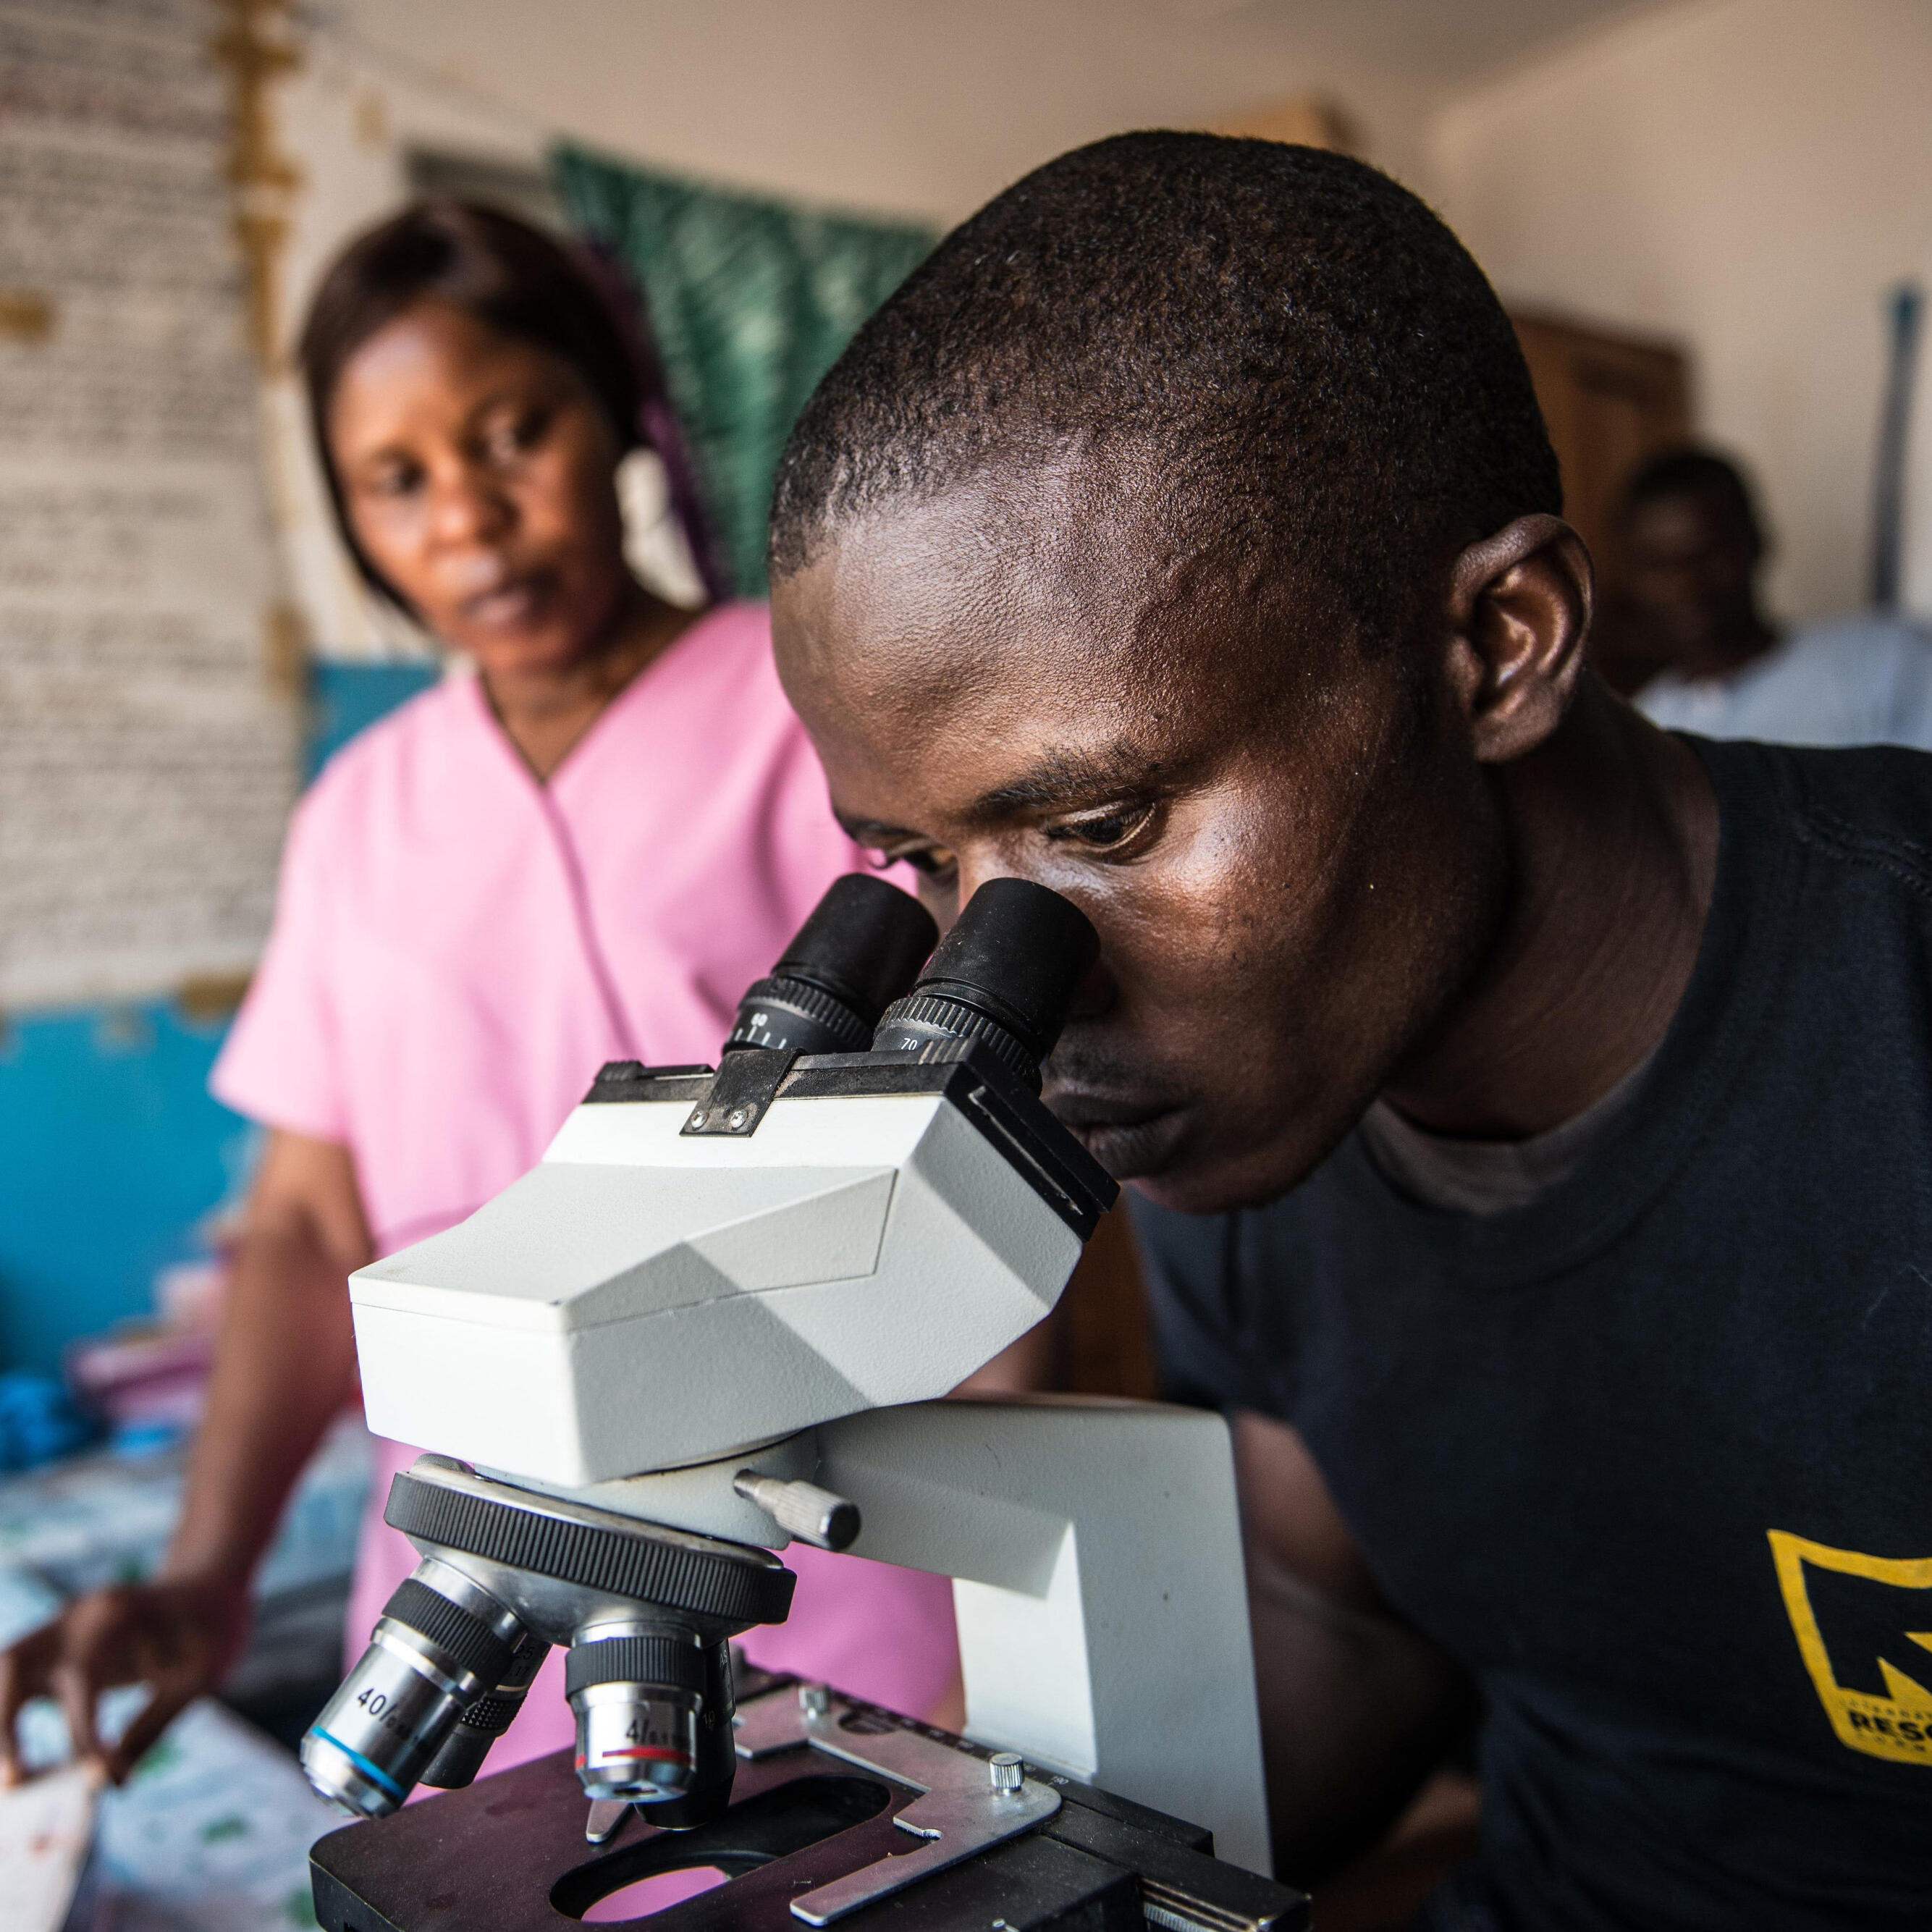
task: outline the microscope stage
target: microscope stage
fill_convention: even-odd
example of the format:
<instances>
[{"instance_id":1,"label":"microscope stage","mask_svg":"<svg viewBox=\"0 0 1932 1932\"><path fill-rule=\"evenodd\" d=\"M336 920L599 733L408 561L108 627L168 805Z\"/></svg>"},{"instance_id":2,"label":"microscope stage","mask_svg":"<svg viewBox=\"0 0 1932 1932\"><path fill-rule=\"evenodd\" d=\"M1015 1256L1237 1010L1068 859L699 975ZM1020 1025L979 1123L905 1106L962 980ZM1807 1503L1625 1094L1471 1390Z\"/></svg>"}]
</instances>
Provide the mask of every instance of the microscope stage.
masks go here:
<instances>
[{"instance_id":1,"label":"microscope stage","mask_svg":"<svg viewBox=\"0 0 1932 1932\"><path fill-rule=\"evenodd\" d=\"M886 1860L917 1858L924 1841L893 1821L938 1796L944 1776L915 1770L923 1790L865 1760L929 1766L938 1751L957 1754L962 1786L984 1783L988 1754L947 1734L848 1698L832 1700L826 1744L783 1730L797 1702L788 1679L740 1708L742 1735L776 1738L739 1766L731 1808L714 1824L681 1834L651 1828L634 1812L600 1846L585 1842L586 1804L565 1751L324 1838L310 1854L316 1916L325 1932L560 1932L610 1893L657 1873L712 1867L728 1880L651 1915L660 1932L811 1932L811 1896L829 1897ZM1300 1893L1214 1858L1207 1832L1073 1781L1028 1768L1028 1789L1050 1786L1058 1807L988 1847L839 1912L834 1922L854 1932L1298 1932L1307 1924L1307 1901Z\"/></svg>"}]
</instances>

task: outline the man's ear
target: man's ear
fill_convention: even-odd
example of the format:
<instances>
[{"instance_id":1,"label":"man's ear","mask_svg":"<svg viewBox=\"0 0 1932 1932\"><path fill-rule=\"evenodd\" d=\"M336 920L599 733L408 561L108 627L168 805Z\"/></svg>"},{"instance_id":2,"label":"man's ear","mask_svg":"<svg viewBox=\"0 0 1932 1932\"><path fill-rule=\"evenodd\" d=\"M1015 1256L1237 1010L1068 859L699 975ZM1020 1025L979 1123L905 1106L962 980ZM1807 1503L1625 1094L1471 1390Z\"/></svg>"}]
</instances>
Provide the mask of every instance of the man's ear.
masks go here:
<instances>
[{"instance_id":1,"label":"man's ear","mask_svg":"<svg viewBox=\"0 0 1932 1932\"><path fill-rule=\"evenodd\" d=\"M1450 685L1468 720L1472 747L1479 761L1504 763L1532 751L1553 733L1568 706L1582 668L1593 602L1593 572L1588 553L1574 530L1559 518L1540 514L1517 518L1490 537L1462 550L1451 565L1446 614L1450 634L1448 667Z\"/></svg>"}]
</instances>

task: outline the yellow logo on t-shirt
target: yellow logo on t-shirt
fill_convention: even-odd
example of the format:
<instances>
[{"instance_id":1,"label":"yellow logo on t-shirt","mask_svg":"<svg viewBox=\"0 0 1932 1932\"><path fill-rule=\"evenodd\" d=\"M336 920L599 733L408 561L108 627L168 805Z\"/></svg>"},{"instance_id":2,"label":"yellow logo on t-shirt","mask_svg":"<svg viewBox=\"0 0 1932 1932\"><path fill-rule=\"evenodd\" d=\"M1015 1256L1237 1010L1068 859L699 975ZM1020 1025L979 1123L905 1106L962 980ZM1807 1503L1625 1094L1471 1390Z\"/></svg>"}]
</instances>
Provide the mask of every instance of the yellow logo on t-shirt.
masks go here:
<instances>
[{"instance_id":1,"label":"yellow logo on t-shirt","mask_svg":"<svg viewBox=\"0 0 1932 1932\"><path fill-rule=\"evenodd\" d=\"M1804 1661L1839 1742L1856 1750L1897 1761L1932 1766L1932 1558L1886 1559L1834 1548L1774 1529L1768 1533L1785 1606Z\"/></svg>"}]
</instances>

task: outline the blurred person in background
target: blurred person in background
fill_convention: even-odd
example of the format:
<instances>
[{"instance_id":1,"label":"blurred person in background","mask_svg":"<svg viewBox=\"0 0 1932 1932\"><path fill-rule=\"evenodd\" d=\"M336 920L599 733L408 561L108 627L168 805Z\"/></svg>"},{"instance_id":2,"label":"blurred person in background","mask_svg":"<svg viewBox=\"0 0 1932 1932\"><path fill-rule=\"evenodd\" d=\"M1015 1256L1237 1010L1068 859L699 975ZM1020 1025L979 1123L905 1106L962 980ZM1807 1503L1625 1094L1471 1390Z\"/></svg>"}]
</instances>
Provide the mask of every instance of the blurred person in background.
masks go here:
<instances>
[{"instance_id":1,"label":"blurred person in background","mask_svg":"<svg viewBox=\"0 0 1932 1932\"><path fill-rule=\"evenodd\" d=\"M628 567L615 472L628 451L649 446L666 462L674 505L694 536L688 479L652 358L586 269L560 243L494 210L437 202L407 210L351 244L320 285L299 348L323 474L347 549L370 588L473 663L370 728L329 761L291 821L272 939L212 1080L218 1097L266 1129L179 1525L157 1579L86 1595L0 1658L0 1766L16 1777L14 1718L30 1696L58 1696L80 1751L121 1778L185 1703L218 1684L246 1636L251 1580L302 1468L356 1388L347 1274L462 1220L534 1164L603 1060L713 1061L742 990L764 974L832 878L862 861L830 817L821 770L777 684L762 604L679 609L643 586ZM754 1659L830 1678L856 1694L915 1714L950 1708L958 1673L948 1582L793 1546L785 1558L800 1578L790 1622L746 1638ZM380 1517L392 1478L417 1451L380 1442L346 1635L352 1659L416 1554ZM498 1769L572 1742L559 1652L490 1760ZM153 1695L117 1745L96 1736L96 1694L135 1682Z\"/></svg>"},{"instance_id":2,"label":"blurred person in background","mask_svg":"<svg viewBox=\"0 0 1932 1932\"><path fill-rule=\"evenodd\" d=\"M1782 632L1762 607L1759 578L1769 548L1750 488L1737 465L1713 451L1686 447L1646 462L1624 486L1618 528L1626 569L1623 593L1606 612L1601 644L1606 674L1658 725L1720 739L1750 739L1818 746L1886 742L1932 750L1932 635L1902 616L1880 610Z\"/></svg>"}]
</instances>

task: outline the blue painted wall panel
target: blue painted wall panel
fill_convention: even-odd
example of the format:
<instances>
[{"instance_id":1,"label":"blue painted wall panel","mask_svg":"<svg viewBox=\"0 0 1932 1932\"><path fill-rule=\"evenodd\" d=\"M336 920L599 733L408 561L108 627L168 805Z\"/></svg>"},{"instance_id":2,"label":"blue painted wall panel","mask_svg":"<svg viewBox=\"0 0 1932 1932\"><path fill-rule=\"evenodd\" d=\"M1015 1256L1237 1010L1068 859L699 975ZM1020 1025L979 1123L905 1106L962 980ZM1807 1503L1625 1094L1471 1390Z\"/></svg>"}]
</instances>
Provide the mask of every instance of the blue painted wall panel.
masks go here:
<instances>
[{"instance_id":1,"label":"blue painted wall panel","mask_svg":"<svg viewBox=\"0 0 1932 1932\"><path fill-rule=\"evenodd\" d=\"M200 1251L195 1227L244 1177L253 1130L207 1095L206 1081L224 1028L185 1022L168 1003L39 1014L11 1021L0 1051L0 1366L54 1370L68 1340L151 1310L152 1279L160 1268Z\"/></svg>"},{"instance_id":2,"label":"blue painted wall panel","mask_svg":"<svg viewBox=\"0 0 1932 1932\"><path fill-rule=\"evenodd\" d=\"M304 764L304 781L311 778L335 750L384 713L436 682L441 673L437 665L416 662L365 664L344 662L316 662L310 666L309 692L309 728Z\"/></svg>"}]
</instances>

